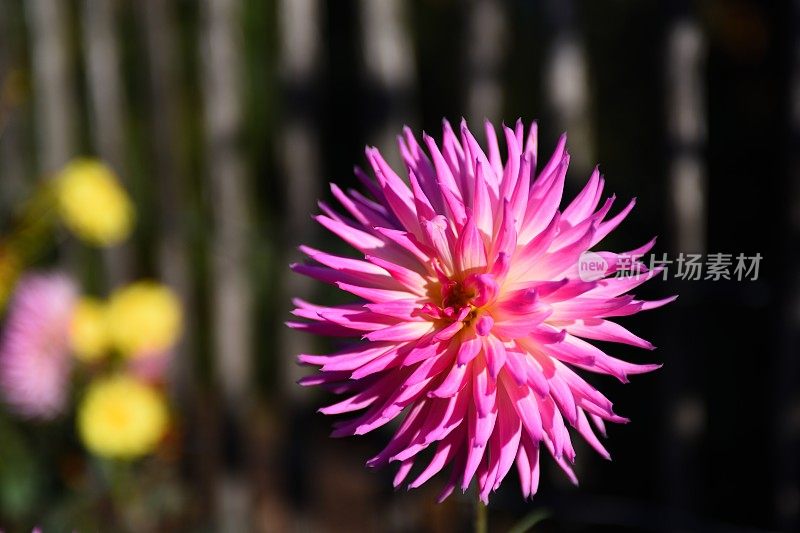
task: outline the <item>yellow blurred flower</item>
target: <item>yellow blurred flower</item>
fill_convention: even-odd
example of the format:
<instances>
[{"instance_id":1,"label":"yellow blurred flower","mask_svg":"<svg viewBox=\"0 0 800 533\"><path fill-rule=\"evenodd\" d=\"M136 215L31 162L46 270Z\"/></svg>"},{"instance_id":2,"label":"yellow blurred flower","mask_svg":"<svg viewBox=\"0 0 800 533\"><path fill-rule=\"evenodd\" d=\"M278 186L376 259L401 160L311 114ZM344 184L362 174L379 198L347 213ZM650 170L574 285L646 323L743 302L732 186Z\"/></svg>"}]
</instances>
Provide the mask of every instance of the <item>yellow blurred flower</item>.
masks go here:
<instances>
[{"instance_id":1,"label":"yellow blurred flower","mask_svg":"<svg viewBox=\"0 0 800 533\"><path fill-rule=\"evenodd\" d=\"M180 303L174 292L164 285L149 281L140 281L117 290L110 298L108 309L108 324L112 343L125 357L141 357L153 354L163 353L173 347L181 334L182 324L182 311Z\"/></svg>"},{"instance_id":2,"label":"yellow blurred flower","mask_svg":"<svg viewBox=\"0 0 800 533\"><path fill-rule=\"evenodd\" d=\"M77 422L80 436L87 449L98 456L120 459L133 459L147 454L153 451L166 432L168 423L168 413L165 399L162 393L128 376L119 375L98 380L91 384L78 409Z\"/></svg>"},{"instance_id":3,"label":"yellow blurred flower","mask_svg":"<svg viewBox=\"0 0 800 533\"><path fill-rule=\"evenodd\" d=\"M74 309L70 327L70 343L73 353L78 359L88 362L98 360L107 354L110 344L107 323L107 314L106 305L101 301L94 298L84 297L79 300Z\"/></svg>"},{"instance_id":4,"label":"yellow blurred flower","mask_svg":"<svg viewBox=\"0 0 800 533\"><path fill-rule=\"evenodd\" d=\"M75 159L66 165L56 176L56 195L60 214L66 226L79 237L93 244L104 246L115 244L125 239L130 233L133 225L134 211L128 196L111 169L99 161L91 159Z\"/></svg>"}]
</instances>

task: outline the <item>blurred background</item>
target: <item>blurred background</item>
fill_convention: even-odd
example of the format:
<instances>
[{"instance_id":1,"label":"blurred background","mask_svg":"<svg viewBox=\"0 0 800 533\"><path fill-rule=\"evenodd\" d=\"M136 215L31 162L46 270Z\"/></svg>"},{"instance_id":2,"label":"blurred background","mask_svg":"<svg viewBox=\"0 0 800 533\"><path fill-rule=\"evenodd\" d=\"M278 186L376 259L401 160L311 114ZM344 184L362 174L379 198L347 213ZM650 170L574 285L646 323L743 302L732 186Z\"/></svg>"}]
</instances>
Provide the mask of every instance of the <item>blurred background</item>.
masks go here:
<instances>
[{"instance_id":1,"label":"blurred background","mask_svg":"<svg viewBox=\"0 0 800 533\"><path fill-rule=\"evenodd\" d=\"M85 293L101 296L132 279L153 278L171 286L184 306L184 334L167 371L173 426L160 450L115 475L115 464L82 453L71 414L48 424L22 421L4 410L0 416L0 525L7 531L51 530L322 531L464 531L470 522L469 494L436 504L440 478L411 493L391 491L392 470L373 472L363 466L389 436L385 431L342 440L328 438L331 420L314 412L326 396L294 385L304 371L293 362L297 352L323 353L324 342L284 328L292 295L331 303L333 292L287 271L301 242L328 249L341 246L311 222L317 199L329 197L328 181L356 187L351 167L363 164L363 146L376 145L398 163L394 137L404 124L440 138L442 117L481 129L482 121L539 120L540 153L548 155L561 131L568 131L571 160L567 197L576 193L598 162L611 190L624 200L638 196L637 208L610 240L609 249L633 249L658 234L655 253L725 253L763 256L757 281L651 281L641 294L650 298L681 294L676 304L624 320L624 324L659 346L652 354L621 347L614 353L628 360L664 362L664 368L623 386L609 378L599 382L631 424L609 428L610 463L579 444L577 470L582 486L575 487L547 460L539 496L523 502L513 473L490 502L490 531L503 531L540 516L538 531L800 531L800 61L800 2L785 1L481 0L0 0L0 231L10 232L21 207L42 183L76 156L97 157L115 171L134 204L137 225L128 241L103 250L74 243L62 235L36 259L36 267L58 267L76 278Z\"/></svg>"}]
</instances>

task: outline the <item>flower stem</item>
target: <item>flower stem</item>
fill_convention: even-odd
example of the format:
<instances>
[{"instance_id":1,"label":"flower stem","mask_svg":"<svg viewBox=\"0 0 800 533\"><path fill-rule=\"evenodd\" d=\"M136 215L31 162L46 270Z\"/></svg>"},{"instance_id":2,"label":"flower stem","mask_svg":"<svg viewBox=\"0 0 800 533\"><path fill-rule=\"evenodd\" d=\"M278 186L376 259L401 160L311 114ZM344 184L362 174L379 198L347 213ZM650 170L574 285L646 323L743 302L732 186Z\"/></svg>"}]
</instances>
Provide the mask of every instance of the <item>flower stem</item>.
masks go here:
<instances>
[{"instance_id":1,"label":"flower stem","mask_svg":"<svg viewBox=\"0 0 800 533\"><path fill-rule=\"evenodd\" d=\"M479 497L476 497L475 501L474 516L474 529L475 533L488 533L488 510L486 505L482 503Z\"/></svg>"}]
</instances>

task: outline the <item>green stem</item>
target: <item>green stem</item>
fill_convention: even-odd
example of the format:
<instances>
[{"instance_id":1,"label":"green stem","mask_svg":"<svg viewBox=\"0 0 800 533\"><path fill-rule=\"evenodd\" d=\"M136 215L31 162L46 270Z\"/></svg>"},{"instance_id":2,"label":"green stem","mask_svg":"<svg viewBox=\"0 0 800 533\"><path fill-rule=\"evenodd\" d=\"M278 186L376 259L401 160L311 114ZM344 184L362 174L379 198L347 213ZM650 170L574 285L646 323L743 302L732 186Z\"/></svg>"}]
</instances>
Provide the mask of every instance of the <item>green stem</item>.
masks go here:
<instances>
[{"instance_id":1,"label":"green stem","mask_svg":"<svg viewBox=\"0 0 800 533\"><path fill-rule=\"evenodd\" d=\"M474 512L474 529L475 533L488 533L488 511L487 506L482 503L479 497L476 496Z\"/></svg>"}]
</instances>

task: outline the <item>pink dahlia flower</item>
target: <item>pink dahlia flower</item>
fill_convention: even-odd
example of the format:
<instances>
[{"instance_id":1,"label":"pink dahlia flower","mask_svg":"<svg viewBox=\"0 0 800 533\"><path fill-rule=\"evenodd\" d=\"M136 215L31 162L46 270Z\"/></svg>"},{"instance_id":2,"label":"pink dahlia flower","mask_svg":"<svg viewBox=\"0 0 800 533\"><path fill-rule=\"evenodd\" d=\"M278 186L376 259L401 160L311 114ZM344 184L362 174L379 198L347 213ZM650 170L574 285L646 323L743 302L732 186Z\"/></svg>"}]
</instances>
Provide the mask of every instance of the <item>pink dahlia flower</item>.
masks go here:
<instances>
[{"instance_id":1,"label":"pink dahlia flower","mask_svg":"<svg viewBox=\"0 0 800 533\"><path fill-rule=\"evenodd\" d=\"M294 314L307 320L288 324L292 327L321 335L362 339L332 355L299 355L300 362L321 367L319 372L300 381L304 385L320 385L346 398L320 410L326 414L361 413L335 425L334 436L364 434L402 418L387 447L367 462L370 467L399 462L395 487L411 476L408 488L418 487L449 464L451 476L440 497L444 499L459 485L465 491L475 477L484 503L516 463L524 496L532 496L538 489L540 449L544 448L575 482L570 426L605 458L609 455L594 432L604 433L604 421L627 422L612 411L612 403L575 371L579 370L612 375L625 383L629 375L650 372L660 365L637 365L614 358L586 340L614 341L652 350L653 346L610 319L661 306L672 299L646 302L626 293L658 273L654 270L635 277L612 276L618 269L631 267L629 256L646 253L653 243L626 254L598 252L606 271L586 282L578 276L578 258L618 226L633 207L633 201L609 219L613 196L600 205L604 181L596 169L580 194L564 210L559 210L569 159L563 135L550 159L537 171L537 131L534 123L526 138L522 122L503 130L508 154L504 164L493 125L486 123L487 153L463 122L457 135L446 121L441 147L424 134L425 151L407 127L398 142L409 180L402 179L373 147L365 151L377 181L356 169L370 196L330 186L347 214L341 214L323 203L317 221L361 253L362 259L341 257L304 246L300 249L317 264L293 264L294 271L335 285L364 301L328 308L297 300ZM428 463L414 470L414 462L430 447Z\"/></svg>"},{"instance_id":2,"label":"pink dahlia flower","mask_svg":"<svg viewBox=\"0 0 800 533\"><path fill-rule=\"evenodd\" d=\"M29 418L50 419L61 413L66 403L71 362L68 337L72 312L77 296L76 286L69 278L60 274L35 274L23 277L17 285L5 322L0 343L0 385L4 397L10 408L22 416Z\"/></svg>"}]
</instances>

